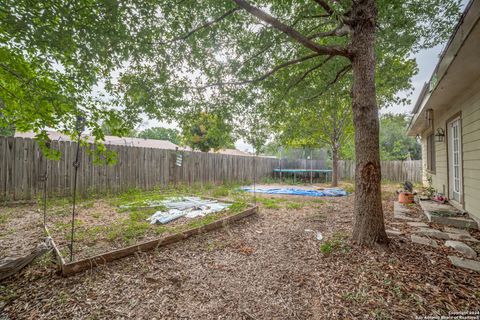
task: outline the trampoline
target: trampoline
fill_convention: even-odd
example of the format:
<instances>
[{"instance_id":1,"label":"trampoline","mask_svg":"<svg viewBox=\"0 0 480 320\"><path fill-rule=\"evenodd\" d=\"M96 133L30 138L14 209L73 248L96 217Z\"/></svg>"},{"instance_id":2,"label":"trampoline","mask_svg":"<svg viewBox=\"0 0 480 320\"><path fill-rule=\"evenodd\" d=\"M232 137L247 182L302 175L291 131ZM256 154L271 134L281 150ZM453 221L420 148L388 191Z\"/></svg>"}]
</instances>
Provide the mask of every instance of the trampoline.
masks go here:
<instances>
[{"instance_id":1,"label":"trampoline","mask_svg":"<svg viewBox=\"0 0 480 320\"><path fill-rule=\"evenodd\" d=\"M282 179L283 176L288 175L293 176L293 181L296 182L297 176L300 177L308 178L312 181L317 175L319 179L323 176L325 182L331 181L332 171L331 169L289 169L281 168L283 169L275 168L273 171L275 177Z\"/></svg>"}]
</instances>

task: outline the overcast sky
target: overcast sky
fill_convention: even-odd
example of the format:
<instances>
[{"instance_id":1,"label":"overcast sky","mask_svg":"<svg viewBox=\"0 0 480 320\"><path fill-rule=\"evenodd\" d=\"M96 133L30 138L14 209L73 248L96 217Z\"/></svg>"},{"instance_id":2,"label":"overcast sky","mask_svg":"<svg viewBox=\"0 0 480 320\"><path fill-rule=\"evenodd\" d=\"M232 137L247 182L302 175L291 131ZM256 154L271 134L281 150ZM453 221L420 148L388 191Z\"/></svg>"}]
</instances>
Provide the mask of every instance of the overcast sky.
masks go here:
<instances>
[{"instance_id":1,"label":"overcast sky","mask_svg":"<svg viewBox=\"0 0 480 320\"><path fill-rule=\"evenodd\" d=\"M425 82L429 81L433 71L438 62L440 53L445 45L440 45L428 50L423 50L416 54L415 57L419 70L418 74L412 78L413 92L410 92L409 94L410 103L406 105L398 105L383 109L380 113L410 113L414 106L422 88ZM405 96L408 94L403 92L398 94L401 96Z\"/></svg>"}]
</instances>

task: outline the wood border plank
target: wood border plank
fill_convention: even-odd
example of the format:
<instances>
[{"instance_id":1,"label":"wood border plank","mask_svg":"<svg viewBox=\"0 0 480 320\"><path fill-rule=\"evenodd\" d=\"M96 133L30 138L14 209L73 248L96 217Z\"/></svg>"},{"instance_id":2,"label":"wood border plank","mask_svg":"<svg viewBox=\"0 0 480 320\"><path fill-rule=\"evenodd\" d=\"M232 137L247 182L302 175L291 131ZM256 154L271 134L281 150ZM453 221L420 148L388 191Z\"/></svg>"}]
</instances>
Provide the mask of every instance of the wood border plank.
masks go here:
<instances>
[{"instance_id":1,"label":"wood border plank","mask_svg":"<svg viewBox=\"0 0 480 320\"><path fill-rule=\"evenodd\" d=\"M239 220L254 214L258 212L258 206L253 206L239 213L226 217L203 226L186 230L182 232L164 237L151 240L141 243L94 256L80 260L66 263L57 248L54 254L58 255L61 266L61 272L63 276L69 276L92 268L98 266L106 264L109 262L129 256L139 252L145 252L153 250L163 246L177 242L188 238L192 236L208 232L231 224Z\"/></svg>"}]
</instances>

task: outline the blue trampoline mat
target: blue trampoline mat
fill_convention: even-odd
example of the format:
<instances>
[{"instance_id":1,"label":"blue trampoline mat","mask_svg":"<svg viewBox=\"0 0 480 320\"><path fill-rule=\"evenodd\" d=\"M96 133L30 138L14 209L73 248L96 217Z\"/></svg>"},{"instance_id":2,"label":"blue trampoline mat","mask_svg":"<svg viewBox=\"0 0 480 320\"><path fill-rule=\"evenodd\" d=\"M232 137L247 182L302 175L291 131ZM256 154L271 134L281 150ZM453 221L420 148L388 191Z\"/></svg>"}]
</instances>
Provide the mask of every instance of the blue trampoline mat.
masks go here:
<instances>
[{"instance_id":1,"label":"blue trampoline mat","mask_svg":"<svg viewBox=\"0 0 480 320\"><path fill-rule=\"evenodd\" d=\"M303 196L324 197L332 197L345 196L349 194L346 191L340 188L330 188L322 190L309 190L294 188L260 188L255 188L255 192L259 193L272 194L297 195ZM242 190L248 192L254 192L254 188L245 186L240 188Z\"/></svg>"}]
</instances>

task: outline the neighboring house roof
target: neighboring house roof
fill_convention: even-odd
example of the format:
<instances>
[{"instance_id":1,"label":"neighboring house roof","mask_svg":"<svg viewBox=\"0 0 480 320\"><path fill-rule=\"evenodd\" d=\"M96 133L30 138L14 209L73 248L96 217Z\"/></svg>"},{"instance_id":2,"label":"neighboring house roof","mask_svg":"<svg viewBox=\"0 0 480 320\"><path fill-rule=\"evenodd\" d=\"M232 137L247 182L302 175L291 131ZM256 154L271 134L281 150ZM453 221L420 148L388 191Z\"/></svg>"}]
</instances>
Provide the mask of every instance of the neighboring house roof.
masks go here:
<instances>
[{"instance_id":1,"label":"neighboring house roof","mask_svg":"<svg viewBox=\"0 0 480 320\"><path fill-rule=\"evenodd\" d=\"M223 149L216 151L219 153L230 155L243 156L253 156L250 153L241 151L236 149Z\"/></svg>"},{"instance_id":2,"label":"neighboring house roof","mask_svg":"<svg viewBox=\"0 0 480 320\"><path fill-rule=\"evenodd\" d=\"M105 144L110 145L120 145L137 147L152 148L170 150L175 150L192 151L192 149L188 147L181 147L167 140L162 140L138 138L110 136L105 136ZM70 136L54 131L48 131L47 134L51 140L62 141L69 141L71 140ZM252 154L235 149L224 149L214 152L216 153L239 156L252 156ZM23 132L16 132L14 137L30 138L34 138L35 134L32 132L21 133ZM92 142L95 140L90 136L85 136L88 142Z\"/></svg>"},{"instance_id":3,"label":"neighboring house roof","mask_svg":"<svg viewBox=\"0 0 480 320\"><path fill-rule=\"evenodd\" d=\"M177 148L182 149L179 146L167 140L144 139L142 138L120 137L114 136L105 136L105 144L110 145L120 145L140 147L173 150ZM64 141L69 141L71 140L70 136L54 131L48 131L47 134L51 140ZM14 137L33 138L36 135L32 132L20 133L22 132L16 132ZM92 142L94 141L93 137L89 136L85 136L88 142Z\"/></svg>"},{"instance_id":4,"label":"neighboring house roof","mask_svg":"<svg viewBox=\"0 0 480 320\"><path fill-rule=\"evenodd\" d=\"M450 101L458 96L480 77L480 65L479 61L480 53L480 0L471 0L465 9L450 38L441 54L437 65L428 83L425 83L412 111L414 115L407 130L408 135L415 135L420 134L428 128L428 124L424 121L427 109L440 110L451 107Z\"/></svg>"}]
</instances>

